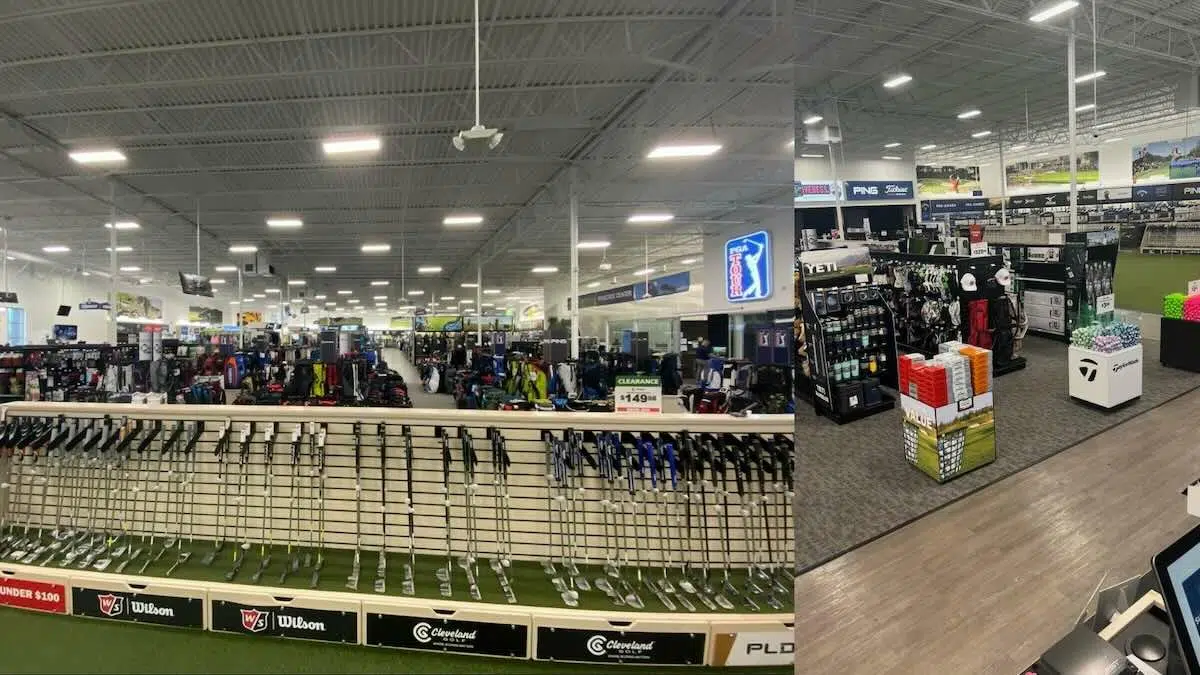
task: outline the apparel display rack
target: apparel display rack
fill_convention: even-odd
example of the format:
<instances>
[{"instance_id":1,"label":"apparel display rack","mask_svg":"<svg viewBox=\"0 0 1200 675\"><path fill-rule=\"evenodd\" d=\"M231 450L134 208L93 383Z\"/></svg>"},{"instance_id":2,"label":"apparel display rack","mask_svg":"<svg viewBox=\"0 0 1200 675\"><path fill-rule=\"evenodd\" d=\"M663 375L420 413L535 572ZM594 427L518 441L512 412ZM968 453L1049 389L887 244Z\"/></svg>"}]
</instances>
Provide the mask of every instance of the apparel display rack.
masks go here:
<instances>
[{"instance_id":1,"label":"apparel display rack","mask_svg":"<svg viewBox=\"0 0 1200 675\"><path fill-rule=\"evenodd\" d=\"M568 416L513 412L206 406L12 403L0 409L0 450L4 463L0 557L0 604L57 613L238 633L545 660L662 665L790 665L791 651L762 647L791 643L793 416L753 416L576 414Z\"/></svg>"}]
</instances>

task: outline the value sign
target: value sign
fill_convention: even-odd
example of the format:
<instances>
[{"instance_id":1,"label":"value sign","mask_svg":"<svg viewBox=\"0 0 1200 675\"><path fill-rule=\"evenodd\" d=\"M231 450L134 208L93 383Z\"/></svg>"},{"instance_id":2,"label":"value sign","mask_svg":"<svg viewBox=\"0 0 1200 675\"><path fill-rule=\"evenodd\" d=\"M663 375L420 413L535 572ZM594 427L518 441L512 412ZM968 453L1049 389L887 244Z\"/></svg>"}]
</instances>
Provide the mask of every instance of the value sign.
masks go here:
<instances>
[{"instance_id":1,"label":"value sign","mask_svg":"<svg viewBox=\"0 0 1200 675\"><path fill-rule=\"evenodd\" d=\"M66 613L66 604L67 590L65 585L56 583L7 577L0 577L0 606L5 606L61 614Z\"/></svg>"},{"instance_id":2,"label":"value sign","mask_svg":"<svg viewBox=\"0 0 1200 675\"><path fill-rule=\"evenodd\" d=\"M616 412L662 413L662 388L660 376L632 375L617 375L616 379L615 396Z\"/></svg>"}]
</instances>

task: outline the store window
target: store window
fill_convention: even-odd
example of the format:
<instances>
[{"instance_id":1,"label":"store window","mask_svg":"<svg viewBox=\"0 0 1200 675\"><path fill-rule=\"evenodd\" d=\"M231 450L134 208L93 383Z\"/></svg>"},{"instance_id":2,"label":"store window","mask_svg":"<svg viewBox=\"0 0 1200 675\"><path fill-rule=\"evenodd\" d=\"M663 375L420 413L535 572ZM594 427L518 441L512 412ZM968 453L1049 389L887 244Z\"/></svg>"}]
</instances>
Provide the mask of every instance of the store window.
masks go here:
<instances>
[{"instance_id":1,"label":"store window","mask_svg":"<svg viewBox=\"0 0 1200 675\"><path fill-rule=\"evenodd\" d=\"M13 346L23 346L27 343L26 336L26 319L25 310L21 308L8 308L6 317L7 335L7 344Z\"/></svg>"}]
</instances>

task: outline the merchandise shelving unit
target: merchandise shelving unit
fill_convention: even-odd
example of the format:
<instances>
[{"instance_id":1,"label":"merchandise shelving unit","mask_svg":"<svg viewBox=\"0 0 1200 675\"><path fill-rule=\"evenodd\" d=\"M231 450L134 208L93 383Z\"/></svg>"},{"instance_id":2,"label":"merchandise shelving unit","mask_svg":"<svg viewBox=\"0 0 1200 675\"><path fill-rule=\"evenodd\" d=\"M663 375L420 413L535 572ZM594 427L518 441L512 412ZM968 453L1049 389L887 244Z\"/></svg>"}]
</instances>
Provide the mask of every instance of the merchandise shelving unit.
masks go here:
<instances>
[{"instance_id":1,"label":"merchandise shelving unit","mask_svg":"<svg viewBox=\"0 0 1200 675\"><path fill-rule=\"evenodd\" d=\"M444 410L15 403L1 407L0 445L12 449L2 503L7 549L23 537L34 556L0 561L0 604L62 614L235 633L524 659L652 665L790 665L792 628L790 577L794 568L790 484L780 459L792 455L793 416L559 414ZM597 442L613 433L647 469L632 481L628 460L617 473ZM626 590L638 595L641 608L626 601ZM675 591L664 591L660 578L673 580ZM597 580L610 582L616 593L603 592ZM663 472L649 473L651 457Z\"/></svg>"},{"instance_id":2,"label":"merchandise shelving unit","mask_svg":"<svg viewBox=\"0 0 1200 675\"><path fill-rule=\"evenodd\" d=\"M842 425L895 407L895 397L881 387L895 389L897 385L895 327L891 308L878 288L871 283L870 251L863 247L807 250L800 254L799 291L808 371L807 386L815 411Z\"/></svg>"}]
</instances>

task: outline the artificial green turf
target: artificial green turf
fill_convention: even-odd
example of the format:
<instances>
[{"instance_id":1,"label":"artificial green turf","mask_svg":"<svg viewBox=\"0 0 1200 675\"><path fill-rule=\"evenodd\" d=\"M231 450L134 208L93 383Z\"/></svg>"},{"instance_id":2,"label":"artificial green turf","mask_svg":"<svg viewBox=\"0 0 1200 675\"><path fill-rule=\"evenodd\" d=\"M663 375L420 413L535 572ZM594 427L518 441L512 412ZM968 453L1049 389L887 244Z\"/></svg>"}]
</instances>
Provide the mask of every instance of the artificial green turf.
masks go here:
<instances>
[{"instance_id":1,"label":"artificial green turf","mask_svg":"<svg viewBox=\"0 0 1200 675\"><path fill-rule=\"evenodd\" d=\"M653 668L534 662L328 644L273 638L257 638L44 614L0 607L0 647L4 651L3 673L438 673L639 673L643 675L654 672ZM678 672L779 674L791 673L793 668L697 668L685 668Z\"/></svg>"},{"instance_id":2,"label":"artificial green turf","mask_svg":"<svg viewBox=\"0 0 1200 675\"><path fill-rule=\"evenodd\" d=\"M1162 296L1175 292L1186 293L1188 280L1200 279L1200 255L1146 255L1135 252L1120 252L1116 266L1114 285L1115 300L1118 308L1156 314L1162 314Z\"/></svg>"},{"instance_id":3,"label":"artificial green turf","mask_svg":"<svg viewBox=\"0 0 1200 675\"><path fill-rule=\"evenodd\" d=\"M535 562L515 561L506 574L520 605L564 608L564 603L539 564ZM198 541L184 545L184 550L193 551L192 557L177 569L171 578L225 583L225 575L232 567L233 549L227 544L209 567L202 564L203 554L212 549L212 543ZM345 585L352 568L353 551L327 550L317 590L352 593ZM275 547L270 565L261 578L259 586L306 589L310 587L312 570L302 568L280 584L279 579L287 553L285 548ZM414 577L415 598L442 599L434 570L446 563L445 557L418 556ZM478 582L483 602L506 604L497 576L482 559L478 567ZM407 555L392 553L388 556L386 596L402 596L403 565L408 559ZM378 552L365 552L360 563L360 580L357 592L374 597L384 597L373 592ZM578 609L636 611L628 606L616 607L603 592L594 588L580 593ZM174 553L167 553L143 572L139 572L144 557L129 564L123 572L163 578L175 559ZM453 596L448 600L470 602L467 579L456 558L452 582ZM252 587L251 578L259 563L259 547L253 546L234 582ZM651 592L638 588L647 612L669 612ZM601 565L580 565L580 572L591 582L604 575ZM785 605L778 613L792 612L791 593L777 595ZM698 612L722 612L721 608L709 610L693 597ZM749 609L731 597L735 604L735 613L747 613ZM628 567L622 570L624 577L632 582L636 572ZM662 571L646 568L645 574L659 579ZM679 574L677 569L670 572L670 579L677 582ZM735 584L745 577L745 571L735 574ZM775 613L760 600L759 604L765 612ZM116 572L115 561L105 572ZM676 611L686 611L677 606Z\"/></svg>"}]
</instances>

